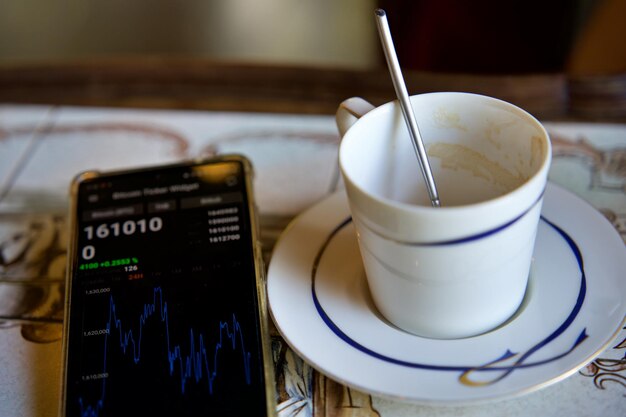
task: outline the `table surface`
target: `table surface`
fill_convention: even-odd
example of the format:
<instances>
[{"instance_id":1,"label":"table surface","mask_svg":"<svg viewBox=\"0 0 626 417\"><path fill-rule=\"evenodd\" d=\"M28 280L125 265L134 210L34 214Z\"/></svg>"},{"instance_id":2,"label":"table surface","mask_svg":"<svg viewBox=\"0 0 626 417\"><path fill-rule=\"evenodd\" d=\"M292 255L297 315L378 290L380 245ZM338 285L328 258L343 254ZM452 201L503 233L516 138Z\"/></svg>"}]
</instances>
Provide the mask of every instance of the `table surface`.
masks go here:
<instances>
[{"instance_id":1,"label":"table surface","mask_svg":"<svg viewBox=\"0 0 626 417\"><path fill-rule=\"evenodd\" d=\"M80 170L97 168L101 170L162 163L225 152L240 152L250 157L257 171L255 186L260 208L264 254L268 263L276 240L291 218L342 187L336 162L339 138L331 115L340 101L350 96L363 96L376 105L393 99L393 88L385 68L363 71L233 64L172 58L135 59L129 57L75 62L58 62L0 65L0 104L0 119L0 315L20 316L23 320L0 321L0 415L43 416L56 415L59 391L63 282L65 271L67 185ZM626 118L626 74L573 77L562 74L493 75L489 76L404 72L409 89L413 94L434 91L464 91L491 95L521 106L547 124L555 152L550 179L588 200L610 220L622 236L626 238L626 128ZM273 331L280 416L433 416L538 415L623 416L626 412L626 331L621 332L613 345L577 373L559 383L523 397L482 406L458 407L431 407L401 403L359 392L325 377L303 361ZM21 287L20 297L15 296L16 281Z\"/></svg>"},{"instance_id":2,"label":"table surface","mask_svg":"<svg viewBox=\"0 0 626 417\"><path fill-rule=\"evenodd\" d=\"M262 237L266 259L270 261L271 248L282 230L293 217L342 187L336 164L339 139L333 117L328 115L210 111L140 110L136 109L7 104L0 107L0 281L19 281L30 289L45 288L20 302L12 305L0 282L0 314L19 314L27 320L0 322L0 416L56 416L59 395L63 279L65 271L67 188L72 177L81 170L96 168L104 170L133 166L165 163L187 158L230 152L243 153L251 159L257 171L255 187L261 215ZM436 407L402 403L356 391L327 378L302 361L274 331L273 335L277 372L277 392L281 416L521 416L529 415L570 416L624 416L626 409L626 330L622 330L614 343L595 360L564 381L522 397L479 406L462 407ZM626 125L559 122L546 122L555 151L550 179L586 199L608 217L626 240Z\"/></svg>"}]
</instances>

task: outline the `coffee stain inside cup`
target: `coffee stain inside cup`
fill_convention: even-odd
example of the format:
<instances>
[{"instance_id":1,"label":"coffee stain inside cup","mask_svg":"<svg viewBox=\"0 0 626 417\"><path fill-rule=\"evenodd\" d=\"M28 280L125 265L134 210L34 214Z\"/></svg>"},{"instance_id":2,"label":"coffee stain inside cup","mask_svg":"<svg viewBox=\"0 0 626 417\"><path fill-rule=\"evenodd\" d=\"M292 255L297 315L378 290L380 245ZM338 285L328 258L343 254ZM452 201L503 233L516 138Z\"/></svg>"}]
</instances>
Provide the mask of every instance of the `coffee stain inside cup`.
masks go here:
<instances>
[{"instance_id":1,"label":"coffee stain inside cup","mask_svg":"<svg viewBox=\"0 0 626 417\"><path fill-rule=\"evenodd\" d=\"M497 163L490 160L479 152L465 146L457 144L441 143L432 143L428 149L428 153L431 158L439 158L442 170L463 171L468 173L474 177L481 179L503 194L516 188L525 182L527 178L519 174L514 174Z\"/></svg>"},{"instance_id":2,"label":"coffee stain inside cup","mask_svg":"<svg viewBox=\"0 0 626 417\"><path fill-rule=\"evenodd\" d=\"M544 142L541 137L537 136L531 136L531 149L532 161L541 161L543 158L543 156L546 152L546 147Z\"/></svg>"},{"instance_id":3,"label":"coffee stain inside cup","mask_svg":"<svg viewBox=\"0 0 626 417\"><path fill-rule=\"evenodd\" d=\"M443 107L436 110L433 115L433 120L436 126L443 128L449 128L458 129L464 131L468 131L467 127L462 124L460 115L458 113L449 111Z\"/></svg>"}]
</instances>

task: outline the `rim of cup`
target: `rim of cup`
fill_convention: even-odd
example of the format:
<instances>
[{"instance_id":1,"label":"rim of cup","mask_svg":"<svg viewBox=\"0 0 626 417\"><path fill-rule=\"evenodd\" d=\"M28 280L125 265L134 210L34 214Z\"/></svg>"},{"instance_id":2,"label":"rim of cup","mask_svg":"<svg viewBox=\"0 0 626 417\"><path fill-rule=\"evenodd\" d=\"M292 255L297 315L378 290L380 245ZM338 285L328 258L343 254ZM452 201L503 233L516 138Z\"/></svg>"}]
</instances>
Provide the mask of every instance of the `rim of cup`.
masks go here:
<instances>
[{"instance_id":1,"label":"rim of cup","mask_svg":"<svg viewBox=\"0 0 626 417\"><path fill-rule=\"evenodd\" d=\"M552 151L549 134L540 122L528 112L515 105L499 99L474 93L450 92L437 92L415 95L411 96L411 101L425 99L435 96L440 97L453 96L457 99L467 100L489 106L496 106L510 112L520 119L530 123L537 131L541 137L542 151L542 160L531 176L521 184L501 195L481 201L461 205L447 206L443 199L441 207L433 207L429 205L420 205L403 202L378 195L364 189L359 182L352 179L350 173L350 165L346 162L346 149L354 140L358 141L360 137L353 137L363 124L371 123L372 119L383 117L391 117L401 110L397 101L388 102L372 110L357 120L345 134L340 145L339 154L340 167L344 180L352 187L358 190L362 198L368 199L368 204L383 206L390 206L400 213L408 215L418 213L426 219L439 220L442 216L460 218L467 216L466 220L471 220L471 214L476 212L493 211L513 213L495 222L502 224L507 223L529 211L541 198L545 190L545 185L550 164ZM513 203L521 200L526 201L526 205L521 208ZM380 235L392 240L403 241L392 237ZM480 233L486 230L478 228L474 233ZM416 158L415 163L420 164Z\"/></svg>"}]
</instances>

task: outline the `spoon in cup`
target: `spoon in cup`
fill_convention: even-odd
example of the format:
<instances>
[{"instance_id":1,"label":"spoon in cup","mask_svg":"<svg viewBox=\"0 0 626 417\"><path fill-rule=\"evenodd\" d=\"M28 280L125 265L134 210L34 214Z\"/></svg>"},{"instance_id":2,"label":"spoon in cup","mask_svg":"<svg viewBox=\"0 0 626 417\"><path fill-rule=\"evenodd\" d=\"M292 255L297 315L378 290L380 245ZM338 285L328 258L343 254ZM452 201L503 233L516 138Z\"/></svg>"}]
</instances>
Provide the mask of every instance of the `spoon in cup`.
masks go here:
<instances>
[{"instance_id":1,"label":"spoon in cup","mask_svg":"<svg viewBox=\"0 0 626 417\"><path fill-rule=\"evenodd\" d=\"M426 183L430 201L433 207L440 207L441 205L439 197L428 158L424 146L414 114L400 67L393 43L385 11L381 9L376 9L375 13L378 30L396 94L398 98L402 111L420 166L422 174Z\"/></svg>"}]
</instances>

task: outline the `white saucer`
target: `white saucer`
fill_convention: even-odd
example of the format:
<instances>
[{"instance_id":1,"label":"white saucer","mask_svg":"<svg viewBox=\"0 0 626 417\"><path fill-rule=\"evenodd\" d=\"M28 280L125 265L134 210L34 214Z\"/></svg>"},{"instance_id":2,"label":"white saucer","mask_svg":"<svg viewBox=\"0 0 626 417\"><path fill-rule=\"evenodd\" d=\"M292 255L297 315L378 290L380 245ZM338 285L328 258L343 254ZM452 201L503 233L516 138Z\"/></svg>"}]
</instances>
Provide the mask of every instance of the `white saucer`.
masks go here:
<instances>
[{"instance_id":1,"label":"white saucer","mask_svg":"<svg viewBox=\"0 0 626 417\"><path fill-rule=\"evenodd\" d=\"M507 398L537 390L571 375L603 351L620 332L626 313L626 251L623 241L604 217L584 201L558 186L548 185L538 232L530 283L525 302L514 318L498 329L476 337L454 340L436 340L411 335L392 326L377 312L370 298L345 195L340 191L299 216L284 233L275 248L268 272L268 297L272 316L283 337L296 352L322 373L349 386L369 393L429 404L468 404Z\"/></svg>"}]
</instances>

